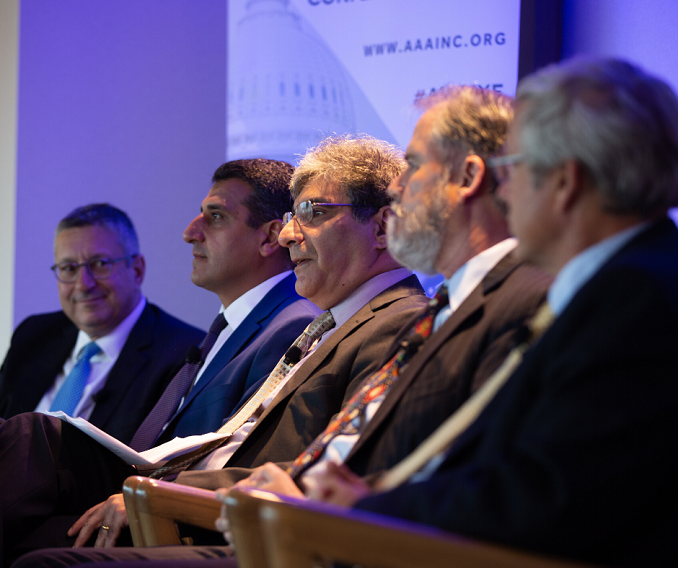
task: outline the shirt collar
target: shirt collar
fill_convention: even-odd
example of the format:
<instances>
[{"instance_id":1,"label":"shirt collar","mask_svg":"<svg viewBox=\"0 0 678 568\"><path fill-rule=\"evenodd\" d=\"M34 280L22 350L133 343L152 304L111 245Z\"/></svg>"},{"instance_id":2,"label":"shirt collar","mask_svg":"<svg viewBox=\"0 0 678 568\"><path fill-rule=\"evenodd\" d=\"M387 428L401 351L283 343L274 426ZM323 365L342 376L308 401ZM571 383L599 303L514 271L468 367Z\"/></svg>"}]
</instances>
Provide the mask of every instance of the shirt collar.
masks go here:
<instances>
[{"instance_id":1,"label":"shirt collar","mask_svg":"<svg viewBox=\"0 0 678 568\"><path fill-rule=\"evenodd\" d=\"M226 308L221 306L220 311L224 316L229 326L234 330L241 324L254 308L274 286L292 273L292 271L288 270L274 276L259 284L242 295L234 301Z\"/></svg>"},{"instance_id":2,"label":"shirt collar","mask_svg":"<svg viewBox=\"0 0 678 568\"><path fill-rule=\"evenodd\" d=\"M142 295L137 305L132 311L113 331L106 335L95 340L105 355L114 360L118 357L132 329L140 317L145 307L147 302L144 296ZM93 340L84 331L80 330L78 335L73 353L76 360L84 347Z\"/></svg>"},{"instance_id":3,"label":"shirt collar","mask_svg":"<svg viewBox=\"0 0 678 568\"><path fill-rule=\"evenodd\" d=\"M582 286L588 282L610 258L628 242L648 226L651 222L643 222L605 239L587 248L574 257L560 270L548 292L547 299L553 313L558 316L562 313Z\"/></svg>"},{"instance_id":4,"label":"shirt collar","mask_svg":"<svg viewBox=\"0 0 678 568\"><path fill-rule=\"evenodd\" d=\"M348 298L329 310L332 314L335 321L335 328L338 328L345 323L364 306L375 297L391 286L412 275L410 270L403 268L393 270L379 274L370 279L357 288Z\"/></svg>"},{"instance_id":5,"label":"shirt collar","mask_svg":"<svg viewBox=\"0 0 678 568\"><path fill-rule=\"evenodd\" d=\"M448 288L449 302L451 308L453 312L460 306L485 277L499 262L503 258L517 246L517 239L513 238L508 238L483 251L472 258L455 272L446 282Z\"/></svg>"}]
</instances>

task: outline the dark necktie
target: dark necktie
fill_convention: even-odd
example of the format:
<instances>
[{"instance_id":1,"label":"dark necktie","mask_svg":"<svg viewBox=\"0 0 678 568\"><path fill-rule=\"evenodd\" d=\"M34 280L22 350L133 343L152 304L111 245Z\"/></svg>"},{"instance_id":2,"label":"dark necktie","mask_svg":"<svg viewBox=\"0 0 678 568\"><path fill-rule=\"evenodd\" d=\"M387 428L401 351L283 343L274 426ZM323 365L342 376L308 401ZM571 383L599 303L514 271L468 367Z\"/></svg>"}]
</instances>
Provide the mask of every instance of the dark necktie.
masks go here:
<instances>
[{"instance_id":1,"label":"dark necktie","mask_svg":"<svg viewBox=\"0 0 678 568\"><path fill-rule=\"evenodd\" d=\"M223 437L206 443L194 450L170 460L165 466L152 473L149 477L160 478L183 469L198 461L219 447L258 410L261 405L285 378L295 364L306 356L313 343L327 331L335 326L335 322L331 312L326 311L315 318L295 341L278 363L262 385L256 392L217 432L223 434Z\"/></svg>"},{"instance_id":2,"label":"dark necktie","mask_svg":"<svg viewBox=\"0 0 678 568\"><path fill-rule=\"evenodd\" d=\"M158 401L137 430L129 446L139 452L149 449L161 433L165 424L169 421L177 409L182 398L187 395L191 388L201 366L210 350L214 345L219 335L228 324L221 312L215 319L210 328L200 347L200 360L185 363L169 384Z\"/></svg>"},{"instance_id":3,"label":"dark necktie","mask_svg":"<svg viewBox=\"0 0 678 568\"><path fill-rule=\"evenodd\" d=\"M390 387L397 379L401 370L411 359L423 343L432 333L435 317L449 302L447 287L444 283L435 296L429 303L426 311L416 322L402 343L396 354L379 370L363 381L362 386L343 408L332 419L325 430L302 452L287 470L288 474L294 479L314 463L323 453L328 444L338 435L345 433L355 433L355 429L352 424L355 419L363 416L366 405L379 396L385 395Z\"/></svg>"},{"instance_id":4,"label":"dark necktie","mask_svg":"<svg viewBox=\"0 0 678 568\"><path fill-rule=\"evenodd\" d=\"M50 408L50 411L62 411L72 417L82 396L83 391L89 377L91 369L90 359L101 352L101 348L94 342L89 342L81 351L77 362L69 374L59 390Z\"/></svg>"}]
</instances>

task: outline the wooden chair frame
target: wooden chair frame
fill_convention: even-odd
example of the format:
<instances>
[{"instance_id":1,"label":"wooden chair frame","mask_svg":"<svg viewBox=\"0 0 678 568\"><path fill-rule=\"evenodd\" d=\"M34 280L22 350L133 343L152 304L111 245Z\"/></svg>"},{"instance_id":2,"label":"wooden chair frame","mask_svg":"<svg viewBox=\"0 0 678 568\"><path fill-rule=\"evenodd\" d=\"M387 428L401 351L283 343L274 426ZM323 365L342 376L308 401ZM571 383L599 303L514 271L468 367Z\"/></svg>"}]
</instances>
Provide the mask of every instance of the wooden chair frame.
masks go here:
<instances>
[{"instance_id":1,"label":"wooden chair frame","mask_svg":"<svg viewBox=\"0 0 678 568\"><path fill-rule=\"evenodd\" d=\"M203 528L215 530L214 522L220 513L221 505L214 496L214 492L143 477L130 477L124 483L123 494L133 541L135 546L180 545L181 541L176 526L177 521Z\"/></svg>"},{"instance_id":2,"label":"wooden chair frame","mask_svg":"<svg viewBox=\"0 0 678 568\"><path fill-rule=\"evenodd\" d=\"M269 492L248 488L229 492L226 502L239 568L310 568L338 562L380 568L407 568L416 567L439 568L585 568L583 564L544 557L472 540L423 525L402 521L388 517L282 496ZM180 544L176 521L214 530L214 522L220 513L221 504L216 499L213 492L141 477L130 477L125 483L123 491L135 547Z\"/></svg>"}]
</instances>

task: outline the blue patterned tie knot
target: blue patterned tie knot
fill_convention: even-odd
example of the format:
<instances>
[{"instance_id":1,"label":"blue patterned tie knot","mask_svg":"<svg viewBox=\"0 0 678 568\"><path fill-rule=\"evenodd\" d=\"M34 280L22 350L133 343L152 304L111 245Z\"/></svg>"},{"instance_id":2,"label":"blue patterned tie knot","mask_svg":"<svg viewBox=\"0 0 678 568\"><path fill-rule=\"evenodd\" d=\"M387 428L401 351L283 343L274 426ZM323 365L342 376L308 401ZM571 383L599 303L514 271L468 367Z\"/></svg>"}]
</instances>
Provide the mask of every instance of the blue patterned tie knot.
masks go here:
<instances>
[{"instance_id":1,"label":"blue patterned tie knot","mask_svg":"<svg viewBox=\"0 0 678 568\"><path fill-rule=\"evenodd\" d=\"M90 342L81 351L78 360L59 390L50 408L50 411L62 411L72 417L80 400L90 374L91 368L90 359L101 352L101 348L94 342Z\"/></svg>"}]
</instances>

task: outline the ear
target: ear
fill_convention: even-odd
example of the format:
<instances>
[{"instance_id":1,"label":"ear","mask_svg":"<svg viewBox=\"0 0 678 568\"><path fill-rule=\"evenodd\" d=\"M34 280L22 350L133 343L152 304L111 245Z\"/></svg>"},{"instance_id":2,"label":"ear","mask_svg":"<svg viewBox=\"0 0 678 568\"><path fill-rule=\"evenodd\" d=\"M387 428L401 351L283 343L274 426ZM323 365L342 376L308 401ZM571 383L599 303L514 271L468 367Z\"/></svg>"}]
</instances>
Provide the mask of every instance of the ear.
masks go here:
<instances>
[{"instance_id":1,"label":"ear","mask_svg":"<svg viewBox=\"0 0 678 568\"><path fill-rule=\"evenodd\" d=\"M575 160L569 159L554 169L552 182L555 190L555 203L559 211L566 213L571 212L578 202L586 185L586 177L585 172L581 164Z\"/></svg>"},{"instance_id":2,"label":"ear","mask_svg":"<svg viewBox=\"0 0 678 568\"><path fill-rule=\"evenodd\" d=\"M459 183L460 187L459 192L461 199L467 199L479 195L482 188L486 170L485 162L478 155L470 155L465 157L460 173L461 179Z\"/></svg>"},{"instance_id":3,"label":"ear","mask_svg":"<svg viewBox=\"0 0 678 568\"><path fill-rule=\"evenodd\" d=\"M383 207L373 216L372 221L374 228L374 234L376 246L378 250L386 249L387 247L386 225L388 216L392 214L389 205Z\"/></svg>"},{"instance_id":4,"label":"ear","mask_svg":"<svg viewBox=\"0 0 678 568\"><path fill-rule=\"evenodd\" d=\"M262 224L259 229L263 236L262 240L259 247L259 252L262 257L266 258L276 253L281 248L278 242L278 238L283 228L283 224L281 220L275 219Z\"/></svg>"},{"instance_id":5,"label":"ear","mask_svg":"<svg viewBox=\"0 0 678 568\"><path fill-rule=\"evenodd\" d=\"M145 259L143 255L139 254L132 259L131 266L134 272L135 281L137 286L141 286L145 276L146 267L145 263Z\"/></svg>"}]
</instances>

